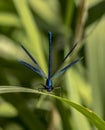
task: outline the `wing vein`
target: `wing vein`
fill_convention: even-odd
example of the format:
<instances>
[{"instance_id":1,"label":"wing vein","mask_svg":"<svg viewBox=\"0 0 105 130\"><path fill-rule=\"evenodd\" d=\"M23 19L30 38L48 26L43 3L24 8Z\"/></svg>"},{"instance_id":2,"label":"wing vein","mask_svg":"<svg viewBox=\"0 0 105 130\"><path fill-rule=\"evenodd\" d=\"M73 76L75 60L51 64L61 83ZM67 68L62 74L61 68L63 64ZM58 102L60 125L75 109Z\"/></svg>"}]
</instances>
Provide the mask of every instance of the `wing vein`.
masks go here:
<instances>
[{"instance_id":1,"label":"wing vein","mask_svg":"<svg viewBox=\"0 0 105 130\"><path fill-rule=\"evenodd\" d=\"M62 74L66 71L71 67L84 58L82 57L83 58L79 58L66 66L62 69L53 75L52 79L55 78L56 78Z\"/></svg>"},{"instance_id":2,"label":"wing vein","mask_svg":"<svg viewBox=\"0 0 105 130\"><path fill-rule=\"evenodd\" d=\"M40 70L40 72L45 78L46 76L41 68L37 62L33 57L23 45L21 45L22 48L30 58L37 66L39 68L36 70Z\"/></svg>"},{"instance_id":3,"label":"wing vein","mask_svg":"<svg viewBox=\"0 0 105 130\"><path fill-rule=\"evenodd\" d=\"M28 68L40 75L41 77L46 78L46 76L38 69L34 67L28 63L25 62L21 60L19 60L19 62Z\"/></svg>"}]
</instances>

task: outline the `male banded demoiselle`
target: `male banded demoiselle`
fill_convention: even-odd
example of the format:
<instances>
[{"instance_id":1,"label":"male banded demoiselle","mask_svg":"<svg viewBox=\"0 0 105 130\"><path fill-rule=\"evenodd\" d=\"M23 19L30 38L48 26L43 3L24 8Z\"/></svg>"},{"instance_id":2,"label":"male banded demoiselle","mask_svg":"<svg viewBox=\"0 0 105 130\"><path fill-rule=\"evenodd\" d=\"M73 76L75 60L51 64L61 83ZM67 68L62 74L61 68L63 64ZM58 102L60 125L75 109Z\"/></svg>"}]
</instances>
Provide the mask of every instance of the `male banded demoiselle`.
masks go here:
<instances>
[{"instance_id":1,"label":"male banded demoiselle","mask_svg":"<svg viewBox=\"0 0 105 130\"><path fill-rule=\"evenodd\" d=\"M42 78L46 79L46 84L44 84L46 85L40 84L44 87L40 89L44 89L48 91L49 92L51 92L54 88L53 84L52 86L52 81L55 77L56 78L62 74L75 64L81 60L83 58L79 58L67 65L63 68L60 70L59 69L63 64L68 57L73 51L77 45L77 43L75 44L74 45L64 58L59 66L57 67L55 72L53 73L51 72L52 68L52 32L49 32L49 53L48 68L48 75L47 77L41 68L38 63L23 45L21 45L22 48L34 63L36 66L36 67L33 66L28 63L24 62L26 61L19 60L19 62L36 73L42 77Z\"/></svg>"}]
</instances>

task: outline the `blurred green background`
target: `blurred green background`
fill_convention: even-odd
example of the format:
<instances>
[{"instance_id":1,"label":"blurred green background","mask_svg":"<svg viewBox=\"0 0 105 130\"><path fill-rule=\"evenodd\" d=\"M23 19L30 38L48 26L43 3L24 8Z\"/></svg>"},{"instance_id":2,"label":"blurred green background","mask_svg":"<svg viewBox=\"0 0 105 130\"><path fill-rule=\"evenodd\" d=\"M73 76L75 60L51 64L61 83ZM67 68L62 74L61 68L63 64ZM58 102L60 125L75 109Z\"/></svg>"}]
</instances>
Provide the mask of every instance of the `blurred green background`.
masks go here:
<instances>
[{"instance_id":1,"label":"blurred green background","mask_svg":"<svg viewBox=\"0 0 105 130\"><path fill-rule=\"evenodd\" d=\"M24 59L28 62L31 62L24 52L20 47L20 43L24 45L36 59L46 74L47 74L48 56L48 33L50 30L53 34L53 72L56 67L62 60L64 56L74 43L78 41L79 43L77 47L74 51L72 56L69 58L65 64L72 61L77 57L84 57L84 59L76 65L72 67L69 71L59 78L54 82L55 86L57 81L58 86L62 87L61 92L61 96L91 109L96 113L103 119L105 119L105 102L104 104L105 96L105 39L105 16L104 18L105 10L105 0L98 1L98 0L57 0L0 0L0 84L1 88L7 86L9 87L14 86L19 86L29 88L36 89L40 87L40 83L45 83L45 81L35 73L18 63L18 59ZM4 94L0 95L0 130L57 130L95 130L94 126L81 114L76 111L70 107L49 97L39 95L20 93L13 93L11 94ZM59 89L54 94L59 96Z\"/></svg>"}]
</instances>

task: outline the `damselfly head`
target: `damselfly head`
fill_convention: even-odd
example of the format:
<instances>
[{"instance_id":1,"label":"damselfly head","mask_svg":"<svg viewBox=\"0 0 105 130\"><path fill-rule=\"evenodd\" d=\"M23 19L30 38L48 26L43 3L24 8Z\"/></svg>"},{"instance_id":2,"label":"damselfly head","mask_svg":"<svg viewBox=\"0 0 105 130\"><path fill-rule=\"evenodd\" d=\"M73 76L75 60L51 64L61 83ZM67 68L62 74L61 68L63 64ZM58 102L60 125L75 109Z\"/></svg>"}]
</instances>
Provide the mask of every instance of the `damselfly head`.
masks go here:
<instances>
[{"instance_id":1,"label":"damselfly head","mask_svg":"<svg viewBox=\"0 0 105 130\"><path fill-rule=\"evenodd\" d=\"M48 79L47 78L46 83L45 89L49 92L53 90L52 84L52 80Z\"/></svg>"}]
</instances>

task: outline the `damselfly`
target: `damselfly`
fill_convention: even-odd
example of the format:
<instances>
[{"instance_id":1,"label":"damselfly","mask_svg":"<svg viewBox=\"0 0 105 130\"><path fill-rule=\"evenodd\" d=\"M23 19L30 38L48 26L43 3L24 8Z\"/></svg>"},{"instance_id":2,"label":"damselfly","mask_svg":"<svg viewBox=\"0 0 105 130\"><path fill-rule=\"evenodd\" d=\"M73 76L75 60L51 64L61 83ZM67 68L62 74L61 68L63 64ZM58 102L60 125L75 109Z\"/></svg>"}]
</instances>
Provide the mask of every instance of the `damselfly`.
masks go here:
<instances>
[{"instance_id":1,"label":"damselfly","mask_svg":"<svg viewBox=\"0 0 105 130\"><path fill-rule=\"evenodd\" d=\"M52 84L52 80L58 77L66 71L71 67L82 59L83 58L79 58L67 65L63 68L60 70L59 69L63 64L68 57L70 55L77 45L77 43L75 44L74 45L64 58L61 63L57 68L55 72L52 74L51 69L52 71L52 32L49 32L49 53L48 68L48 75L47 77L41 68L38 63L23 45L21 45L22 48L34 63L36 66L36 67L33 66L28 63L24 62L26 61L19 60L19 62L36 73L42 77L42 78L46 79L46 84L44 84L46 85L40 84L44 87L40 89L44 89L48 91L49 92L51 92L54 88L54 86Z\"/></svg>"}]
</instances>

